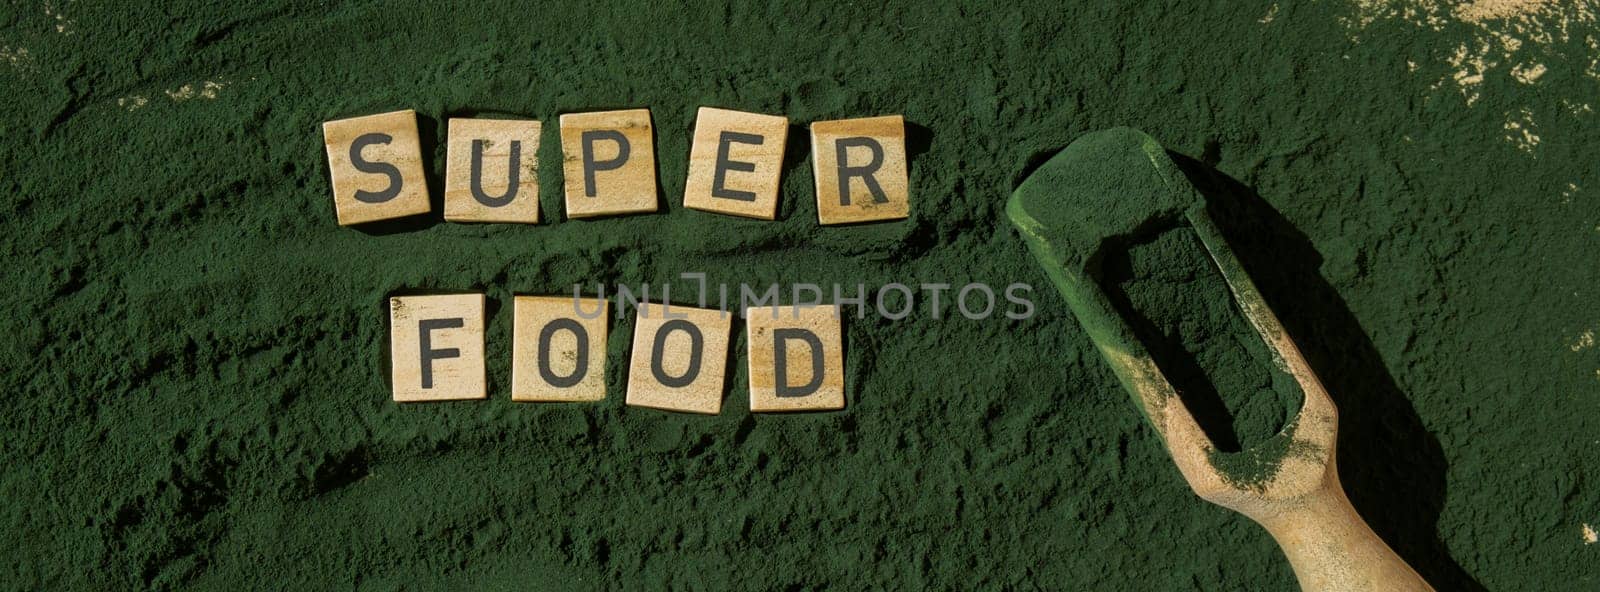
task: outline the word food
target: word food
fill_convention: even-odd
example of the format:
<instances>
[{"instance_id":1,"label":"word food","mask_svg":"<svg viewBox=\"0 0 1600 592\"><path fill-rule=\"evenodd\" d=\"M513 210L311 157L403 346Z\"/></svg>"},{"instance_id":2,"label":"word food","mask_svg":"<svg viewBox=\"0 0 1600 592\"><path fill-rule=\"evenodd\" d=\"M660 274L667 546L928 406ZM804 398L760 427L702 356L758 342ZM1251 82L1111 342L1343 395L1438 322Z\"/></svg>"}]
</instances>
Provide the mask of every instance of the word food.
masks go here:
<instances>
[{"instance_id":1,"label":"word food","mask_svg":"<svg viewBox=\"0 0 1600 592\"><path fill-rule=\"evenodd\" d=\"M325 122L323 128L338 224L350 225L428 213L433 209L425 180L416 114L410 110ZM818 219L824 225L903 219L910 215L904 120L897 115L811 123L810 128ZM788 130L788 118L704 107L698 109L682 203L686 208L772 221L777 215L779 182ZM648 109L563 114L559 118L567 217L578 218L657 211L658 204L652 119ZM537 223L539 216L537 152L541 131L539 121L449 118L447 125L444 217L449 221Z\"/></svg>"},{"instance_id":2,"label":"word food","mask_svg":"<svg viewBox=\"0 0 1600 592\"><path fill-rule=\"evenodd\" d=\"M716 415L721 409L732 322L731 314L718 310L643 303L637 305L626 389L626 405ZM841 321L838 305L801 305L746 308L750 410L755 412L837 410L845 407ZM487 399L484 352L485 300L483 294L397 296L390 299L391 383L395 402ZM511 396L514 401L597 401L606 398L606 361L609 302L603 299L515 296L514 301Z\"/></svg>"}]
</instances>

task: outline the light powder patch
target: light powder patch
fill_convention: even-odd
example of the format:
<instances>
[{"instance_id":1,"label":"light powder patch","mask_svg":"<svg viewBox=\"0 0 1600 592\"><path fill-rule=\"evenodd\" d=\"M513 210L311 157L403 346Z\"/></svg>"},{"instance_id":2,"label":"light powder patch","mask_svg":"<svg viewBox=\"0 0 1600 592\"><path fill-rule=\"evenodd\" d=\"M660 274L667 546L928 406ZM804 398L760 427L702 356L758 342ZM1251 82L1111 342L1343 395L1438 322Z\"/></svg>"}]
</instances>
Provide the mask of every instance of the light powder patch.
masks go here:
<instances>
[{"instance_id":1,"label":"light powder patch","mask_svg":"<svg viewBox=\"0 0 1600 592\"><path fill-rule=\"evenodd\" d=\"M174 101L180 102L198 98L203 99L216 99L220 90L226 87L225 83L207 80L198 85L186 84L178 88L164 91L167 96Z\"/></svg>"},{"instance_id":2,"label":"light powder patch","mask_svg":"<svg viewBox=\"0 0 1600 592\"><path fill-rule=\"evenodd\" d=\"M1387 3L1379 0L1355 0L1353 4L1357 11L1353 17L1342 19L1346 27L1352 31L1351 35L1354 40L1357 36L1356 31L1365 29L1378 19Z\"/></svg>"},{"instance_id":3,"label":"light powder patch","mask_svg":"<svg viewBox=\"0 0 1600 592\"><path fill-rule=\"evenodd\" d=\"M1582 538L1585 545L1591 545L1600 542L1600 533L1598 533L1592 525L1585 523L1582 526Z\"/></svg>"},{"instance_id":4,"label":"light powder patch","mask_svg":"<svg viewBox=\"0 0 1600 592\"><path fill-rule=\"evenodd\" d=\"M1575 182L1569 182L1566 187L1561 196L1561 204L1570 204L1573 200L1573 195L1578 191L1579 187Z\"/></svg>"},{"instance_id":5,"label":"light powder patch","mask_svg":"<svg viewBox=\"0 0 1600 592\"><path fill-rule=\"evenodd\" d=\"M59 4L55 2L46 2L43 6L44 13L55 21L54 27L58 34L69 35L75 33L75 21L65 16L62 11Z\"/></svg>"},{"instance_id":6,"label":"light powder patch","mask_svg":"<svg viewBox=\"0 0 1600 592\"><path fill-rule=\"evenodd\" d=\"M0 46L0 60L8 64L14 69L20 72L30 72L36 69L34 59L28 49L20 47Z\"/></svg>"},{"instance_id":7,"label":"light powder patch","mask_svg":"<svg viewBox=\"0 0 1600 592\"><path fill-rule=\"evenodd\" d=\"M1464 43L1458 46L1453 54L1447 59L1452 71L1449 79L1462 94L1468 106L1473 105L1479 98L1479 88L1486 72L1499 64L1489 59L1492 51L1487 41L1480 41L1470 47ZM1446 81L1442 79L1434 84L1434 89L1438 88Z\"/></svg>"},{"instance_id":8,"label":"light powder patch","mask_svg":"<svg viewBox=\"0 0 1600 592\"><path fill-rule=\"evenodd\" d=\"M1524 84L1532 84L1547 72L1547 67L1542 64L1535 64L1531 65L1518 65L1512 69L1511 74L1513 78Z\"/></svg>"},{"instance_id":9,"label":"light powder patch","mask_svg":"<svg viewBox=\"0 0 1600 592\"><path fill-rule=\"evenodd\" d=\"M1579 337L1569 344L1569 349L1573 352L1579 352L1585 349L1594 347L1596 343L1595 332L1591 329L1583 332Z\"/></svg>"},{"instance_id":10,"label":"light powder patch","mask_svg":"<svg viewBox=\"0 0 1600 592\"><path fill-rule=\"evenodd\" d=\"M130 96L118 98L117 101L118 106L131 112L143 107L149 102L146 97L138 95L130 95Z\"/></svg>"},{"instance_id":11,"label":"light powder patch","mask_svg":"<svg viewBox=\"0 0 1600 592\"><path fill-rule=\"evenodd\" d=\"M1532 153L1540 142L1540 137L1533 132L1534 124L1531 110L1524 108L1513 114L1508 114L1508 118L1504 126L1506 140L1524 152Z\"/></svg>"},{"instance_id":12,"label":"light powder patch","mask_svg":"<svg viewBox=\"0 0 1600 592\"><path fill-rule=\"evenodd\" d=\"M1480 22L1487 19L1503 19L1522 15L1538 10L1543 5L1553 3L1548 0L1476 0L1478 1L1464 3L1456 9L1458 16L1469 22Z\"/></svg>"},{"instance_id":13,"label":"light powder patch","mask_svg":"<svg viewBox=\"0 0 1600 592\"><path fill-rule=\"evenodd\" d=\"M1568 42L1573 30L1596 21L1596 6L1585 2L1561 2L1553 0L1479 0L1455 6L1451 13L1463 22L1486 28L1499 34L1522 41L1543 45Z\"/></svg>"},{"instance_id":14,"label":"light powder patch","mask_svg":"<svg viewBox=\"0 0 1600 592\"><path fill-rule=\"evenodd\" d=\"M1591 49L1588 75L1600 80L1600 39L1585 32L1593 30L1600 12L1600 5L1592 2L1565 2L1554 0L1481 0L1461 3L1444 0L1351 0L1352 13L1342 19L1351 41L1359 41L1366 29L1379 20L1398 20L1419 29L1440 31L1451 22L1469 25L1473 31L1472 40L1457 45L1445 59L1449 72L1431 85L1434 90L1450 85L1461 93L1469 106L1479 100L1478 91L1486 73L1502 70L1520 82L1531 85L1547 72L1547 66L1530 55L1578 39L1585 41Z\"/></svg>"},{"instance_id":15,"label":"light powder patch","mask_svg":"<svg viewBox=\"0 0 1600 592\"><path fill-rule=\"evenodd\" d=\"M1398 19L1437 31L1442 29L1448 21L1443 15L1437 0L1353 0L1354 14L1340 19L1346 27L1352 41L1359 41L1361 32L1379 19Z\"/></svg>"},{"instance_id":16,"label":"light powder patch","mask_svg":"<svg viewBox=\"0 0 1600 592\"><path fill-rule=\"evenodd\" d=\"M1275 20L1279 8L1278 4L1275 3L1270 6L1266 13L1258 22L1262 24L1269 24Z\"/></svg>"}]
</instances>

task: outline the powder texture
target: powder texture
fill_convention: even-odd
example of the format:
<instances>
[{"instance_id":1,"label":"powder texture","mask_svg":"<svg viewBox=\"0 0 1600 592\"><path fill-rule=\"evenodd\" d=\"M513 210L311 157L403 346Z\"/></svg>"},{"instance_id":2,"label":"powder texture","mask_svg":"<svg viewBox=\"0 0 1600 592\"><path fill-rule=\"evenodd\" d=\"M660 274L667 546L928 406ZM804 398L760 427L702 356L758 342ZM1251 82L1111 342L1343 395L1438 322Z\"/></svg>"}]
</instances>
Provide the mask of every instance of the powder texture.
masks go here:
<instances>
[{"instance_id":1,"label":"powder texture","mask_svg":"<svg viewBox=\"0 0 1600 592\"><path fill-rule=\"evenodd\" d=\"M1185 405L1220 451L1234 453L1275 436L1297 414L1303 395L1292 377L1274 365L1271 352L1240 311L1222 275L1191 228L1179 225L1144 239L1109 257L1102 276L1115 300L1120 300L1129 321ZM1244 480L1259 481L1263 470L1237 475Z\"/></svg>"},{"instance_id":2,"label":"powder texture","mask_svg":"<svg viewBox=\"0 0 1600 592\"><path fill-rule=\"evenodd\" d=\"M1083 135L1031 173L1016 191L1017 207L1036 223L1042 242L1058 253L1055 257L1074 273L1086 276L1093 275L1099 259L1153 228L1172 224L1198 200L1186 182L1173 183L1182 176L1161 153L1165 151L1154 138L1131 128L1115 128Z\"/></svg>"},{"instance_id":3,"label":"powder texture","mask_svg":"<svg viewBox=\"0 0 1600 592\"><path fill-rule=\"evenodd\" d=\"M1157 137L1211 200L1248 212L1229 231L1241 258L1340 406L1340 476L1362 516L1439 590L1580 590L1600 588L1600 545L1584 544L1584 525L1600 525L1600 347L1570 348L1600 326L1600 179L1593 20L1573 18L1545 42L1496 18L1464 23L1439 7L1437 26L1347 2L896 4L474 3L178 0L148 11L111 3L53 0L0 6L0 310L0 500L0 589L708 590L747 589L1288 590L1295 580L1274 542L1248 519L1195 499L1002 212L1007 197L1038 163L1087 132L1129 125ZM564 294L572 284L666 282L689 270L728 283L862 283L1031 283L1038 311L1028 320L846 318L847 410L833 414L750 415L741 356L734 357L723 414L689 418L621 405L632 319L612 319L605 401L591 406L509 402L511 294ZM442 196L446 118L499 114L541 119L539 226L447 224L435 217L358 230L336 226L319 126L327 120L406 108L418 110L433 195ZM385 303L392 294L473 289L487 292L489 401L400 407L388 401ZM833 229L816 224L805 123L897 113L908 121L912 216L904 221ZM577 222L563 219L557 117L564 112L643 106L653 109L663 212ZM776 222L741 220L681 208L690 134L700 105L786 115L792 120ZM692 282L676 282L672 298L693 301ZM1526 84L1512 70L1536 65L1546 70Z\"/></svg>"},{"instance_id":4,"label":"powder texture","mask_svg":"<svg viewBox=\"0 0 1600 592\"><path fill-rule=\"evenodd\" d=\"M1234 482L1259 487L1273 477L1291 434L1284 434L1276 448L1251 451L1236 458L1227 457L1276 435L1293 418L1303 394L1248 322L1205 243L1189 224L1191 216L1209 212L1203 199L1157 141L1136 129L1117 128L1083 135L1031 173L1012 196L1006 210L1051 279L1142 412L1154 417L1156 410L1144 408L1182 405L1197 420L1217 450L1215 464ZM1224 257L1233 257L1224 237L1216 237L1211 247ZM1159 370L1151 371L1137 361L1147 356ZM1174 392L1177 401L1158 400Z\"/></svg>"}]
</instances>

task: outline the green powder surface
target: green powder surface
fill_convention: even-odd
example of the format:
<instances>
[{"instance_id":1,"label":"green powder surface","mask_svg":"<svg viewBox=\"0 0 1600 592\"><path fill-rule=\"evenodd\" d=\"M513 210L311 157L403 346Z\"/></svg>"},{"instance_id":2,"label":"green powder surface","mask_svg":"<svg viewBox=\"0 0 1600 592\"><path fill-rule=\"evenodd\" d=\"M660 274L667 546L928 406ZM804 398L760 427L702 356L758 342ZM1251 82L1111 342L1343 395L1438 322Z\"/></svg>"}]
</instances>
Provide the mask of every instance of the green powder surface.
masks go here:
<instances>
[{"instance_id":1,"label":"green powder surface","mask_svg":"<svg viewBox=\"0 0 1600 592\"><path fill-rule=\"evenodd\" d=\"M1020 214L1032 220L1039 238L1070 273L1101 285L1108 282L1093 271L1097 261L1114 252L1125 242L1176 222L1199 198L1168 159L1160 156L1162 149L1158 141L1137 130L1120 127L1082 135L1029 174L1016 192Z\"/></svg>"},{"instance_id":2,"label":"green powder surface","mask_svg":"<svg viewBox=\"0 0 1600 592\"><path fill-rule=\"evenodd\" d=\"M1186 225L1166 229L1109 255L1101 273L1112 299L1124 305L1124 315L1186 407L1221 452L1237 452L1261 443L1279 433L1296 415L1304 395L1292 377L1275 365L1270 350L1239 309L1222 275L1193 230ZM1258 471L1250 471L1249 477L1262 477Z\"/></svg>"},{"instance_id":3,"label":"green powder surface","mask_svg":"<svg viewBox=\"0 0 1600 592\"><path fill-rule=\"evenodd\" d=\"M1264 439L1238 452L1226 452L1219 449L1211 451L1208 461L1230 485L1247 491L1264 492L1278 474L1285 461L1291 457L1320 461L1322 457L1318 446L1293 439L1293 429L1296 424L1290 423L1290 431Z\"/></svg>"},{"instance_id":4,"label":"green powder surface","mask_svg":"<svg viewBox=\"0 0 1600 592\"><path fill-rule=\"evenodd\" d=\"M1002 212L1008 195L1035 166L1086 132L1128 125L1157 137L1216 208L1241 259L1340 406L1339 475L1357 508L1387 542L1440 590L1577 590L1600 588L1600 314L1600 141L1596 13L1591 4L1403 1L939 4L749 3L671 7L651 3L169 2L158 9L58 0L0 6L0 275L0 447L8 459L0 474L0 589L719 590L732 589L1285 590L1294 576L1270 537L1247 519L1196 499ZM510 402L511 294L564 294L575 283L671 283L674 301L694 300L680 273L700 271L713 283L1031 283L1033 317L974 321L950 314L845 321L847 409L824 414L749 414L743 335L735 336L722 414L686 417L621 404L632 318L612 319L605 401L590 405ZM545 121L538 157L542 224L449 224L434 216L360 229L336 226L320 122L406 108L417 109L433 196L442 197L446 119L502 113ZM486 292L489 401L397 406L388 399L386 297L441 289ZM653 109L663 212L577 222L562 218L558 116L566 112L644 106ZM817 225L805 124L884 113L906 117L913 214L905 221L845 227ZM700 105L787 115L792 122L777 221L744 220L681 208L694 112ZM1255 435L1279 415L1239 410L1235 430Z\"/></svg>"}]
</instances>

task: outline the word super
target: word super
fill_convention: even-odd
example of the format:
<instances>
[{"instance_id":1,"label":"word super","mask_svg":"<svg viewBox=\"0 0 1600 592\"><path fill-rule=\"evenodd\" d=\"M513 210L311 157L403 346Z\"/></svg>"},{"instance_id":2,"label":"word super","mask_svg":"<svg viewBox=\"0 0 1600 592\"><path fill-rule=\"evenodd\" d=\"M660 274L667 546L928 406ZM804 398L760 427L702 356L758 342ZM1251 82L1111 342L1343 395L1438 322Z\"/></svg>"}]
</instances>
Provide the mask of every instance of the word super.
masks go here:
<instances>
[{"instance_id":1,"label":"word super","mask_svg":"<svg viewBox=\"0 0 1600 592\"><path fill-rule=\"evenodd\" d=\"M718 310L643 303L637 305L626 382L626 405L716 415L721 411L731 338L732 314ZM843 345L838 305L799 305L745 308L750 410L756 412L839 410L845 407ZM487 399L484 352L485 300L483 293L392 297L390 301L391 378L393 399L398 402ZM606 398L606 351L609 305L606 299L518 296L514 297L511 397L514 401L598 401Z\"/></svg>"},{"instance_id":2,"label":"word super","mask_svg":"<svg viewBox=\"0 0 1600 592\"><path fill-rule=\"evenodd\" d=\"M338 224L347 226L432 212L415 112L407 110L325 122L323 130ZM573 219L657 211L658 202L652 118L649 109L562 114L559 119L565 213ZM901 219L909 217L909 182L903 117L889 116L813 122L810 128L818 222L827 225ZM777 216L779 184L789 126L787 117L701 107L696 118L682 202L686 208L771 221ZM542 130L540 121L466 118L449 118L447 124L444 218L456 222L539 223L537 151Z\"/></svg>"}]
</instances>

